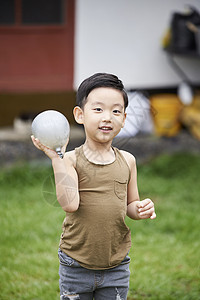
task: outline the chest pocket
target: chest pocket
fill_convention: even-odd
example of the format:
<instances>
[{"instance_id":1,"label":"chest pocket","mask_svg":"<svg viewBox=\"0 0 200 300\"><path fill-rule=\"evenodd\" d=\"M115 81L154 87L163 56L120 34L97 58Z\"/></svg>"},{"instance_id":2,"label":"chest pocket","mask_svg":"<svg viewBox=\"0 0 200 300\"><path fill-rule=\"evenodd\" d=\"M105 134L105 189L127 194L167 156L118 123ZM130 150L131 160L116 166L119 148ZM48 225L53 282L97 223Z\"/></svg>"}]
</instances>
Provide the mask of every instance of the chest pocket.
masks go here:
<instances>
[{"instance_id":1,"label":"chest pocket","mask_svg":"<svg viewBox=\"0 0 200 300\"><path fill-rule=\"evenodd\" d=\"M127 195L127 180L124 181L120 180L121 181L117 180L114 180L114 191L116 195L118 198L123 200L126 199Z\"/></svg>"}]
</instances>

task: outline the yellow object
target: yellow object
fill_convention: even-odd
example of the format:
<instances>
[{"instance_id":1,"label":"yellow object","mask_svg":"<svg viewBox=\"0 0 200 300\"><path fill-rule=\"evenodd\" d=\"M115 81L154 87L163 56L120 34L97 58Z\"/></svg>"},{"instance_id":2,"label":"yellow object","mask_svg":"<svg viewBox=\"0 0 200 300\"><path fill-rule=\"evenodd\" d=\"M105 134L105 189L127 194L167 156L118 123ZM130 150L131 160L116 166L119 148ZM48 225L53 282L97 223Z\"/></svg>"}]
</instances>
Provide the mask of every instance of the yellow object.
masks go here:
<instances>
[{"instance_id":1,"label":"yellow object","mask_svg":"<svg viewBox=\"0 0 200 300\"><path fill-rule=\"evenodd\" d=\"M171 29L169 28L167 28L161 41L163 49L164 48L166 48L170 46L171 38Z\"/></svg>"},{"instance_id":2,"label":"yellow object","mask_svg":"<svg viewBox=\"0 0 200 300\"><path fill-rule=\"evenodd\" d=\"M173 94L157 94L159 95L154 95L150 98L152 109L153 107L153 119L155 127L155 133L160 136L166 136L168 137L177 135L181 128L180 118L180 113L182 109L183 105L177 96Z\"/></svg>"},{"instance_id":3,"label":"yellow object","mask_svg":"<svg viewBox=\"0 0 200 300\"><path fill-rule=\"evenodd\" d=\"M192 106L200 110L200 91L198 92L194 95L194 99L193 100Z\"/></svg>"},{"instance_id":4,"label":"yellow object","mask_svg":"<svg viewBox=\"0 0 200 300\"><path fill-rule=\"evenodd\" d=\"M193 136L199 140L200 140L200 94L196 94L198 95L195 95L193 102L190 106L186 107L182 110L180 118L182 123L187 127Z\"/></svg>"}]
</instances>

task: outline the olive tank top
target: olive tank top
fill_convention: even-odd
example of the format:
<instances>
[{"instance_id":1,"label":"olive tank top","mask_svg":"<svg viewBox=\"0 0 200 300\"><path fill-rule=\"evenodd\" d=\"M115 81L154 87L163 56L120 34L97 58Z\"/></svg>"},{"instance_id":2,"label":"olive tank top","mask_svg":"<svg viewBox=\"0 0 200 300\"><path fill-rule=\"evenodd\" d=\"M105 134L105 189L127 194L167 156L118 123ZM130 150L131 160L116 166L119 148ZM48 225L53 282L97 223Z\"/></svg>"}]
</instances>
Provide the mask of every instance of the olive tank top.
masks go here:
<instances>
[{"instance_id":1,"label":"olive tank top","mask_svg":"<svg viewBox=\"0 0 200 300\"><path fill-rule=\"evenodd\" d=\"M60 241L60 249L69 256L78 261L80 265L88 269L102 270L111 268L120 264L130 249L131 245L131 237L130 230L125 223L125 218L127 210L127 186L130 179L130 170L125 159L119 150L113 147L115 155L115 159L112 163L101 165L90 162L86 157L83 151L83 145L75 149L76 157L76 170L78 175L80 199L80 204L78 210L72 213L66 213L62 228L63 230Z\"/></svg>"}]
</instances>

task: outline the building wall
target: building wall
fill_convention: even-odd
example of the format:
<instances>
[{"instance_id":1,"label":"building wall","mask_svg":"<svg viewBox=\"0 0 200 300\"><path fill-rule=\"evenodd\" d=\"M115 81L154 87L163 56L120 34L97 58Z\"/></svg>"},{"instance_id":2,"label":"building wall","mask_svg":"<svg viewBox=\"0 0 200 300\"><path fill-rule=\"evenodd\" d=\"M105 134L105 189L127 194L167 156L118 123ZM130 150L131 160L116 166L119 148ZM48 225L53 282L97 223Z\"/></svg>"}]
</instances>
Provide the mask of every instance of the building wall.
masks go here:
<instances>
[{"instance_id":1,"label":"building wall","mask_svg":"<svg viewBox=\"0 0 200 300\"><path fill-rule=\"evenodd\" d=\"M194 0L187 1L181 0L125 0L100 0L76 0L76 7L75 74L74 86L76 88L84 78L96 72L109 72L117 74L124 82L127 88L154 88L176 86L181 80L180 78L168 62L166 53L162 50L161 41L170 21L171 15L174 11L184 12L187 3L194 6L200 10L200 0ZM182 69L194 84L200 84L200 59L192 57L182 57L176 56L175 60Z\"/></svg>"},{"instance_id":2,"label":"building wall","mask_svg":"<svg viewBox=\"0 0 200 300\"><path fill-rule=\"evenodd\" d=\"M52 93L54 92L36 93L6 93L0 95L0 126L12 126L16 117L21 119L26 118L31 120L36 115L42 111L51 109L59 111L65 115L69 119L70 124L74 124L73 111L75 104L75 91L69 91L65 92L58 92Z\"/></svg>"},{"instance_id":3,"label":"building wall","mask_svg":"<svg viewBox=\"0 0 200 300\"><path fill-rule=\"evenodd\" d=\"M66 17L66 22L60 26L41 27L39 26L35 27L31 26L11 27L0 26L0 92L35 92L64 91L73 89L74 59L74 20L75 0L66 1L65 11Z\"/></svg>"}]
</instances>

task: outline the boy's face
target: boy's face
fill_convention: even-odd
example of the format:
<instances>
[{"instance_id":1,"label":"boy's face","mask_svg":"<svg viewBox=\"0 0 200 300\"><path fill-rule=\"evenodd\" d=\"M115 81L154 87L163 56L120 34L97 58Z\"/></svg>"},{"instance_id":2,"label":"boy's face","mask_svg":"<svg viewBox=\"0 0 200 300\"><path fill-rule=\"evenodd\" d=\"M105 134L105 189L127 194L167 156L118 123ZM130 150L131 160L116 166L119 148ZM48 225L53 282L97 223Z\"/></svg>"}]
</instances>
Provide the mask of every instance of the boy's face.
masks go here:
<instances>
[{"instance_id":1,"label":"boy's face","mask_svg":"<svg viewBox=\"0 0 200 300\"><path fill-rule=\"evenodd\" d=\"M110 142L119 132L124 125L126 115L124 111L124 101L122 93L120 91L113 88L104 87L100 87L95 89L91 91L87 98L86 102L83 109L80 109L81 119L85 129L86 137L95 141L100 142Z\"/></svg>"}]
</instances>

